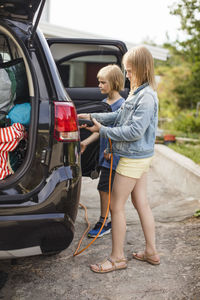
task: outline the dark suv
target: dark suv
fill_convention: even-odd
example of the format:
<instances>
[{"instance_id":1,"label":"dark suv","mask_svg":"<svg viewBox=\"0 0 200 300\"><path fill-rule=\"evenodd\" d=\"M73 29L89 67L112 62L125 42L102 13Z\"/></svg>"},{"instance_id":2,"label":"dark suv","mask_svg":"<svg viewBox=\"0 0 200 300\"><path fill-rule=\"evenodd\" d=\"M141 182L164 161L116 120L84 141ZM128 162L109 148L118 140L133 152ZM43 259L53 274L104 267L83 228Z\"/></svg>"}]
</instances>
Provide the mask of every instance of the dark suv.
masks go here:
<instances>
[{"instance_id":1,"label":"dark suv","mask_svg":"<svg viewBox=\"0 0 200 300\"><path fill-rule=\"evenodd\" d=\"M5 116L11 107L15 107L17 104L30 103L31 107L31 117L29 126L26 128L27 138L21 141L15 150L9 153L9 160L12 174L0 181L0 259L48 253L57 253L68 247L74 237L74 224L78 209L82 175L94 178L98 177L98 142L91 144L81 157L80 152L80 139L84 139L89 133L84 129L79 132L77 117L77 113L88 112L102 112L110 110L109 106L101 102L103 98L99 90L96 75L99 69L107 64L114 63L121 66L121 59L127 48L122 42L107 40L59 39L46 39L37 27L45 0L17 0L4 1L0 0L0 75L7 72L11 91L6 90L8 96L4 101L1 81L0 77L0 120L1 128L6 128L9 124ZM129 89L125 89L123 94L127 94ZM33 19L36 13L35 22Z\"/></svg>"}]
</instances>

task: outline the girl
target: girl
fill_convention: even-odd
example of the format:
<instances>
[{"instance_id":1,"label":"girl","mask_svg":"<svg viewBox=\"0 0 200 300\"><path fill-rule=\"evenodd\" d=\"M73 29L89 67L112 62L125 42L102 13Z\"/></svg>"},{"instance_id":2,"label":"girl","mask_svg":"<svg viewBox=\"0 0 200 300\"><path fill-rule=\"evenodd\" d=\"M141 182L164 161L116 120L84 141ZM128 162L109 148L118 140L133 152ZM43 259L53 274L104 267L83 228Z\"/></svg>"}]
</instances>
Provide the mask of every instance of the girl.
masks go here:
<instances>
[{"instance_id":1,"label":"girl","mask_svg":"<svg viewBox=\"0 0 200 300\"><path fill-rule=\"evenodd\" d=\"M130 50L124 55L123 62L131 88L129 97L118 111L110 113L94 114L89 115L85 114L85 118L92 118L95 125L87 129L93 132L99 132L101 137L106 137L112 139L113 148L113 152L119 155L120 159L117 167L112 191L110 208L112 224L112 250L110 256L101 263L89 266L93 272L103 273L126 268L127 264L123 248L126 230L126 225L124 209L127 198L131 193L132 202L139 215L146 243L144 251L133 253L133 258L156 265L160 264L160 259L155 247L155 227L154 220L151 209L147 200L146 191L147 172L149 168L154 152L154 147L158 116L158 102L155 83L153 59L151 54L146 47L141 46ZM113 124L112 128L106 126Z\"/></svg>"},{"instance_id":2,"label":"girl","mask_svg":"<svg viewBox=\"0 0 200 300\"><path fill-rule=\"evenodd\" d=\"M100 69L97 76L99 83L99 87L102 94L106 94L107 96L103 101L110 105L112 111L117 111L125 100L121 96L119 92L123 90L124 86L124 77L122 72L120 68L116 65L109 65ZM99 161L99 165L101 169L98 186L97 188L99 192L101 209L100 210L100 216L99 220L95 225L93 229L88 232L88 237L95 237L98 233L101 227L106 215L108 199L109 185L110 161L104 157L104 151L107 147L108 138L100 137L100 146ZM99 138L99 133L95 132L90 136L81 142L81 152L83 153L88 145L93 142ZM105 224L99 236L97 237L102 237L103 235L108 234L111 230L111 223L106 220ZM113 158L112 179L112 183L113 183L115 172L115 170L119 160L119 156L114 154ZM84 126L81 127L84 128Z\"/></svg>"}]
</instances>

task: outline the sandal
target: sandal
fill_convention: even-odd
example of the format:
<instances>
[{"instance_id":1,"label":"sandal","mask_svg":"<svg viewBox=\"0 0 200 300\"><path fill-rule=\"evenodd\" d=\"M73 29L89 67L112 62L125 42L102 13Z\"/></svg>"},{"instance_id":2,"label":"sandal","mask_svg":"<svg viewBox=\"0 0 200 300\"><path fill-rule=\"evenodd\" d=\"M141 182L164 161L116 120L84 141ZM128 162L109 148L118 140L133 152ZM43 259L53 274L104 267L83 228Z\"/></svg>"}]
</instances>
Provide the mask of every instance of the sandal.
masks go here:
<instances>
[{"instance_id":1,"label":"sandal","mask_svg":"<svg viewBox=\"0 0 200 300\"><path fill-rule=\"evenodd\" d=\"M155 260L150 257L156 256L154 255L158 255L158 253L154 253L153 255L145 255L145 253L140 253L142 254L136 253L134 253L132 254L134 259L136 259L140 261L143 261L149 263L153 265L159 265L160 263L160 259L156 260Z\"/></svg>"},{"instance_id":2,"label":"sandal","mask_svg":"<svg viewBox=\"0 0 200 300\"><path fill-rule=\"evenodd\" d=\"M114 261L110 258L106 258L103 262L98 264L90 265L90 269L94 272L99 273L106 273L111 272L116 270L125 269L127 268L127 260L125 258ZM104 268L103 265L108 262L111 266L110 268Z\"/></svg>"}]
</instances>

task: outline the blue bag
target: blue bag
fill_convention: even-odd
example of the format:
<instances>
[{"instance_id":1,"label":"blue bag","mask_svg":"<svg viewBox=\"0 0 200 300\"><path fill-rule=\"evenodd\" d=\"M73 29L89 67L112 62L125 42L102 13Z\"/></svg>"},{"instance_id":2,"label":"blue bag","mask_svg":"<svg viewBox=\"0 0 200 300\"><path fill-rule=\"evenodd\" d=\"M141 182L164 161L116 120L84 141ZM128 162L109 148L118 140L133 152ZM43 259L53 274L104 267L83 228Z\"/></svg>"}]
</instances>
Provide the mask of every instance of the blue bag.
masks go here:
<instances>
[{"instance_id":1,"label":"blue bag","mask_svg":"<svg viewBox=\"0 0 200 300\"><path fill-rule=\"evenodd\" d=\"M21 104L16 104L9 112L7 116L11 121L11 125L15 123L19 123L25 126L29 125L30 121L31 106L30 103L23 103Z\"/></svg>"}]
</instances>

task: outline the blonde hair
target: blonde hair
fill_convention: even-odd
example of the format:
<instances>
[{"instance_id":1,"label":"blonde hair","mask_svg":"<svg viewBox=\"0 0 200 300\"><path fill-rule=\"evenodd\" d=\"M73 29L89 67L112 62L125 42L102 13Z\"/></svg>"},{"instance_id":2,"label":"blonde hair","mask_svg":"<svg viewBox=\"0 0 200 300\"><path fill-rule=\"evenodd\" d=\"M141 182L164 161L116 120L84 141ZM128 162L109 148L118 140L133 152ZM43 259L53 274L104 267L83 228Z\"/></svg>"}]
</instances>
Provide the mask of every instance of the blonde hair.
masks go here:
<instances>
[{"instance_id":1,"label":"blonde hair","mask_svg":"<svg viewBox=\"0 0 200 300\"><path fill-rule=\"evenodd\" d=\"M132 78L132 82L130 82L131 86L131 90L132 90L138 87L146 82L148 82L151 87L155 90L156 90L156 85L154 71L154 61L152 55L148 49L146 47L142 46L138 46L131 49L127 51L123 57L123 64L124 66L128 64L130 65L133 75L134 73L134 78Z\"/></svg>"},{"instance_id":2,"label":"blonde hair","mask_svg":"<svg viewBox=\"0 0 200 300\"><path fill-rule=\"evenodd\" d=\"M120 91L124 89L124 76L122 72L122 71L119 66L112 64L114 65L109 65L104 67L100 69L97 75L98 80L99 79L102 78L109 81L110 86L111 90Z\"/></svg>"}]
</instances>

